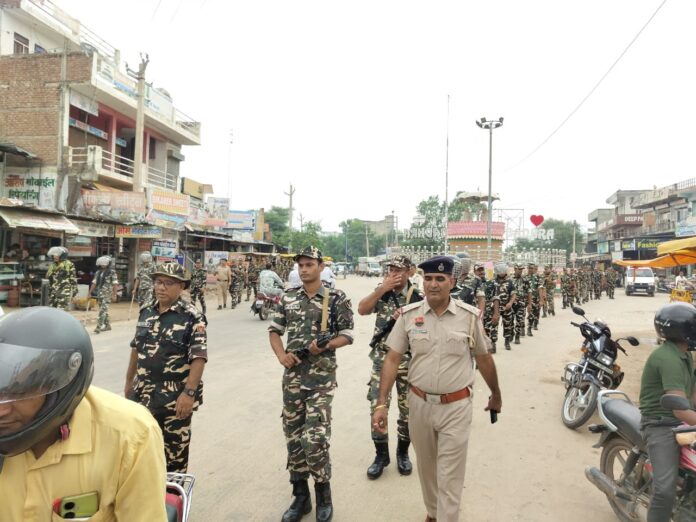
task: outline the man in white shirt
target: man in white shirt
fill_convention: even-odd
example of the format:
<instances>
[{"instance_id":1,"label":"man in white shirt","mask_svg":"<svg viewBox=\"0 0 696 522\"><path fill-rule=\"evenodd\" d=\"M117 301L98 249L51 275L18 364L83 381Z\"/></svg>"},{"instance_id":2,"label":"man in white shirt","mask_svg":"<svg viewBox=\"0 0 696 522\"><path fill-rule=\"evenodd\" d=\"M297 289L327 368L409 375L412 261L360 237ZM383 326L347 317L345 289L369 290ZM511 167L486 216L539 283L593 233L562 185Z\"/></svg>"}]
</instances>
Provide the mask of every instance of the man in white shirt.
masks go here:
<instances>
[{"instance_id":1,"label":"man in white shirt","mask_svg":"<svg viewBox=\"0 0 696 522\"><path fill-rule=\"evenodd\" d=\"M259 275L259 291L269 296L275 296L282 295L283 291L283 282L277 274L272 269L272 263L267 263Z\"/></svg>"},{"instance_id":2,"label":"man in white shirt","mask_svg":"<svg viewBox=\"0 0 696 522\"><path fill-rule=\"evenodd\" d=\"M298 288L303 285L299 275L298 264L295 263L288 277L288 288Z\"/></svg>"},{"instance_id":3,"label":"man in white shirt","mask_svg":"<svg viewBox=\"0 0 696 522\"><path fill-rule=\"evenodd\" d=\"M335 276L334 274L329 266L325 266L321 272L320 276L322 283L328 286L333 289L335 286Z\"/></svg>"},{"instance_id":4,"label":"man in white shirt","mask_svg":"<svg viewBox=\"0 0 696 522\"><path fill-rule=\"evenodd\" d=\"M675 287L680 290L685 290L687 286L688 282L688 280L685 276L685 272L684 270L680 270L679 275L676 277L675 282Z\"/></svg>"}]
</instances>

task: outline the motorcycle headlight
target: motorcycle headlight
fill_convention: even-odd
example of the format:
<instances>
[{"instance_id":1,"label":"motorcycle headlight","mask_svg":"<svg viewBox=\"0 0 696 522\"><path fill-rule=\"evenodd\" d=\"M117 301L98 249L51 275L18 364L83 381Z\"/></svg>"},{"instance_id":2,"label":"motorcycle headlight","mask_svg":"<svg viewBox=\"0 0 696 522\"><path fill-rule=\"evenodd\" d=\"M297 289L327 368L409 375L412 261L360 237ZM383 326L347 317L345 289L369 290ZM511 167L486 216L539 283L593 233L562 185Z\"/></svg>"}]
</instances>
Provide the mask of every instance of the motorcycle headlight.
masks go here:
<instances>
[{"instance_id":1,"label":"motorcycle headlight","mask_svg":"<svg viewBox=\"0 0 696 522\"><path fill-rule=\"evenodd\" d=\"M608 355L604 354L600 354L597 359L598 359L598 361L607 366L611 368L613 364L613 359Z\"/></svg>"}]
</instances>

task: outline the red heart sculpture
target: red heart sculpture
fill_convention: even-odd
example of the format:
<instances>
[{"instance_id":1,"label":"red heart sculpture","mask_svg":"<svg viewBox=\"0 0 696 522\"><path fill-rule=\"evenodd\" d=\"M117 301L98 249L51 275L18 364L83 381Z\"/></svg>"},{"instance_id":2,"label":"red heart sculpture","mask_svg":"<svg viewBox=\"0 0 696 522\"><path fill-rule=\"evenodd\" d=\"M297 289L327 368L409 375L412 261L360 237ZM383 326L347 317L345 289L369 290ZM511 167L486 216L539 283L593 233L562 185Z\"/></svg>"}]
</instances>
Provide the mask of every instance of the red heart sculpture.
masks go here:
<instances>
[{"instance_id":1,"label":"red heart sculpture","mask_svg":"<svg viewBox=\"0 0 696 522\"><path fill-rule=\"evenodd\" d=\"M530 220L535 227L537 227L543 223L544 219L545 218L541 215L530 215Z\"/></svg>"}]
</instances>

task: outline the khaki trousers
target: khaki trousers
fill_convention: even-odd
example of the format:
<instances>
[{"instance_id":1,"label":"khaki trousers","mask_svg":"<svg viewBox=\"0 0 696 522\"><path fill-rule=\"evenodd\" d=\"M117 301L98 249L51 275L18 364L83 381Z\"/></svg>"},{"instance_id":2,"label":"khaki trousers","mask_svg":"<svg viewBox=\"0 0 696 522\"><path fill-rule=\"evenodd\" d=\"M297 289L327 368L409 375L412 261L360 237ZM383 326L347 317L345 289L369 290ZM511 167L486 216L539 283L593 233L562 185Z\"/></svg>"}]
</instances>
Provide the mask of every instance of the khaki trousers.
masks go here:
<instances>
[{"instance_id":1,"label":"khaki trousers","mask_svg":"<svg viewBox=\"0 0 696 522\"><path fill-rule=\"evenodd\" d=\"M218 305L222 305L226 306L227 302L227 297L229 293L229 281L218 281L217 286L218 284Z\"/></svg>"},{"instance_id":2,"label":"khaki trousers","mask_svg":"<svg viewBox=\"0 0 696 522\"><path fill-rule=\"evenodd\" d=\"M468 443L472 417L472 401L471 397L448 404L431 404L416 396L413 392L409 392L409 432L416 453L419 478L424 502L429 517L436 518L438 522L458 522L461 498L464 482Z\"/></svg>"}]
</instances>

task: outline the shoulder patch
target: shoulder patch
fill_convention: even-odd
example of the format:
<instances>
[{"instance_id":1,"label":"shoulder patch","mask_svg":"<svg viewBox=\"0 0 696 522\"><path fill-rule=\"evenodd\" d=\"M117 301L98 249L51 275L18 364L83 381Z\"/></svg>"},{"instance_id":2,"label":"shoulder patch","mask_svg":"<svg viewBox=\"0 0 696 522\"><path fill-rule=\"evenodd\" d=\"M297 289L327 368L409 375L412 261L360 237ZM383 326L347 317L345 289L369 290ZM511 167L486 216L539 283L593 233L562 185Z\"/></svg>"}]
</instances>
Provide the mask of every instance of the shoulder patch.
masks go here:
<instances>
[{"instance_id":1,"label":"shoulder patch","mask_svg":"<svg viewBox=\"0 0 696 522\"><path fill-rule=\"evenodd\" d=\"M477 317L481 315L481 312L479 308L470 305L458 299L454 300L456 306L465 310L477 316Z\"/></svg>"},{"instance_id":2,"label":"shoulder patch","mask_svg":"<svg viewBox=\"0 0 696 522\"><path fill-rule=\"evenodd\" d=\"M402 313L405 313L416 309L422 306L424 302L425 301L418 301L420 302L411 303L403 306L402 309Z\"/></svg>"}]
</instances>

